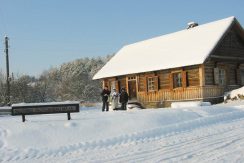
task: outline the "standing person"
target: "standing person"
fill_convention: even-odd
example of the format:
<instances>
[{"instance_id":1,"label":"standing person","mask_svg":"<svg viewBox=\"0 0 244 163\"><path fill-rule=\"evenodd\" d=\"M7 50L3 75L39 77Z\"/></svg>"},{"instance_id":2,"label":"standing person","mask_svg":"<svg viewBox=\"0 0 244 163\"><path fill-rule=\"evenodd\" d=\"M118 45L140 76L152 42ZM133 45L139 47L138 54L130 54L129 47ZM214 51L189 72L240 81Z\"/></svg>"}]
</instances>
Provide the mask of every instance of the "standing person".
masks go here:
<instances>
[{"instance_id":1,"label":"standing person","mask_svg":"<svg viewBox=\"0 0 244 163\"><path fill-rule=\"evenodd\" d=\"M121 104L121 110L127 110L127 107L126 107L128 100L128 94L125 90L125 88L122 88L121 91L120 96L120 100L119 100Z\"/></svg>"},{"instance_id":2,"label":"standing person","mask_svg":"<svg viewBox=\"0 0 244 163\"><path fill-rule=\"evenodd\" d=\"M101 94L103 103L102 110L103 111L105 111L105 107L107 112L108 110L109 112L109 103L108 99L109 101L110 92L111 91L109 91L107 86L105 86Z\"/></svg>"},{"instance_id":3,"label":"standing person","mask_svg":"<svg viewBox=\"0 0 244 163\"><path fill-rule=\"evenodd\" d=\"M118 98L119 94L117 92L115 88L113 88L113 92L111 94L111 100L112 98L111 107L114 111L115 110L118 108Z\"/></svg>"}]
</instances>

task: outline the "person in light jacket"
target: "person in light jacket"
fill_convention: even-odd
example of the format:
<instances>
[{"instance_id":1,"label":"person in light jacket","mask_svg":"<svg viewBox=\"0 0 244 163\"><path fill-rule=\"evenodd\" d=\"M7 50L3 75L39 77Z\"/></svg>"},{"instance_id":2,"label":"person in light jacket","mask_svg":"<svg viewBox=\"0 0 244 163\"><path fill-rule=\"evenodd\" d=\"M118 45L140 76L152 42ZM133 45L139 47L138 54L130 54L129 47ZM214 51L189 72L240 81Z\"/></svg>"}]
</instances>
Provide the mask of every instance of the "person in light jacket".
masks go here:
<instances>
[{"instance_id":1,"label":"person in light jacket","mask_svg":"<svg viewBox=\"0 0 244 163\"><path fill-rule=\"evenodd\" d=\"M111 109L116 110L118 107L118 99L119 95L115 88L113 88L113 90L111 94Z\"/></svg>"}]
</instances>

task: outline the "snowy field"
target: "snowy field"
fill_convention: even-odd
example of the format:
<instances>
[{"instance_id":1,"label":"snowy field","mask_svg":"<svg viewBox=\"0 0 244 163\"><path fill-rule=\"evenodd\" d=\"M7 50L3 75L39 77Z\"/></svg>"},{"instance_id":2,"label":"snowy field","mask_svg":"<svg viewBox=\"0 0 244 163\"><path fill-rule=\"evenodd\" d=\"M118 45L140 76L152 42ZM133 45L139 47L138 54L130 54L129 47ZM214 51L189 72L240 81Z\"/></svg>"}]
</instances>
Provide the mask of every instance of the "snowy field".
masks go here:
<instances>
[{"instance_id":1,"label":"snowy field","mask_svg":"<svg viewBox=\"0 0 244 163\"><path fill-rule=\"evenodd\" d=\"M224 104L212 106L205 106L164 109L154 109L121 111L101 112L101 108L81 108L80 113L73 113L71 122L66 120L66 114L36 115L26 116L27 122L21 123L21 116L0 116L0 162L26 162L30 163L37 162L70 162L74 163L93 162L208 162L244 162L244 102L237 102L239 103Z\"/></svg>"}]
</instances>

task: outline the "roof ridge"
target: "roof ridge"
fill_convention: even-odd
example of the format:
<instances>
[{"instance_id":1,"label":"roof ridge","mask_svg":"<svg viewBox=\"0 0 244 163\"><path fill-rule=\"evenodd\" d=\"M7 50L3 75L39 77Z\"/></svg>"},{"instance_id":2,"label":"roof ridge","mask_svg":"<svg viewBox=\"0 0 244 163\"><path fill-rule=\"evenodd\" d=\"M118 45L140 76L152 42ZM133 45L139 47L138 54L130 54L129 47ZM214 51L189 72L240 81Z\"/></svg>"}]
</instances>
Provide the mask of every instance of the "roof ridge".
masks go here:
<instances>
[{"instance_id":1,"label":"roof ridge","mask_svg":"<svg viewBox=\"0 0 244 163\"><path fill-rule=\"evenodd\" d=\"M209 25L223 21L226 21L228 19L232 19L233 22L235 20L235 16L231 16L226 18L225 18L209 22L202 24L199 25L193 28L188 29L184 29L177 31L161 35L157 36L144 40L139 41L129 44L124 45L124 47L140 43L148 41L159 38L164 37L165 37L181 32L188 31L196 29L200 27L201 28L207 25Z\"/></svg>"}]
</instances>

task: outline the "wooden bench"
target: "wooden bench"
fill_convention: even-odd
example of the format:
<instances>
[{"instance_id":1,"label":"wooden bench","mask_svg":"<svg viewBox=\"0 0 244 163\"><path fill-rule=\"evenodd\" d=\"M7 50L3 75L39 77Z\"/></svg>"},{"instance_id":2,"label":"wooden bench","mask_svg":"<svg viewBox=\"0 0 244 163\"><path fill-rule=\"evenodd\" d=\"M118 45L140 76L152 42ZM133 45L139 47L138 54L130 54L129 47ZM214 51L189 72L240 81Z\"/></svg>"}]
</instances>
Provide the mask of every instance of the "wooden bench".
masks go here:
<instances>
[{"instance_id":1,"label":"wooden bench","mask_svg":"<svg viewBox=\"0 0 244 163\"><path fill-rule=\"evenodd\" d=\"M52 103L42 103L18 104L13 104L12 107L11 111L13 116L21 115L22 117L22 122L25 122L25 115L29 115L44 114L50 114L63 113L67 113L68 120L72 119L70 113L77 112L79 112L80 109L79 102L54 102Z\"/></svg>"}]
</instances>

